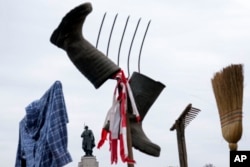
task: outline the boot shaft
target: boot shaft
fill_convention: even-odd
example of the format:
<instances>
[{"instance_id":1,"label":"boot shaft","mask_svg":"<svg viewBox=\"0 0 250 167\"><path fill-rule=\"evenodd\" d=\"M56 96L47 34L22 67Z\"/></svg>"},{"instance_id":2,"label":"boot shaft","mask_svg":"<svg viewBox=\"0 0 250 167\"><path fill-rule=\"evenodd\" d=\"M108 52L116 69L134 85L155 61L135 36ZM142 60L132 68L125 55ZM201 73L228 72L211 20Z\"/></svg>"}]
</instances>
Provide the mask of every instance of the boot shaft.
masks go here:
<instances>
[{"instance_id":1,"label":"boot shaft","mask_svg":"<svg viewBox=\"0 0 250 167\"><path fill-rule=\"evenodd\" d=\"M95 88L99 88L106 80L112 78L114 74L116 74L120 69L116 64L112 62L109 58L99 51L91 44L86 40L84 38L82 34L82 27L85 20L88 14L92 11L92 7L90 3L85 3L80 5L73 9L65 15L58 27L53 33L50 39L52 43L66 51L69 57L72 62L81 73L93 84Z\"/></svg>"},{"instance_id":2,"label":"boot shaft","mask_svg":"<svg viewBox=\"0 0 250 167\"><path fill-rule=\"evenodd\" d=\"M79 71L93 84L95 88L99 88L107 79L112 79L113 77L120 69L117 65L101 52L98 50L91 44L83 38L83 39L77 42L68 44L67 53L70 59Z\"/></svg>"},{"instance_id":3,"label":"boot shaft","mask_svg":"<svg viewBox=\"0 0 250 167\"><path fill-rule=\"evenodd\" d=\"M141 120L143 120L148 111L160 94L165 87L165 85L160 82L154 80L140 73L136 72L134 72L129 80L129 82L137 107L139 113L141 118ZM128 110L130 113L131 109L130 100L128 106Z\"/></svg>"}]
</instances>

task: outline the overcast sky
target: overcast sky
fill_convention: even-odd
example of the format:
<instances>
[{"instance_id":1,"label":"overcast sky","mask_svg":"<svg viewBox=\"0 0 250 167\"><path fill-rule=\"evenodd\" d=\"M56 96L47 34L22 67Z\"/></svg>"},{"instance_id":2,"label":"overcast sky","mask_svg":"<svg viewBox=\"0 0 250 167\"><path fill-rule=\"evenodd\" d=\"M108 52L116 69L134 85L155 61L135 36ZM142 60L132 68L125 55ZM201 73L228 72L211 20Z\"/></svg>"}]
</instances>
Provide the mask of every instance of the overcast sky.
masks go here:
<instances>
[{"instance_id":1,"label":"overcast sky","mask_svg":"<svg viewBox=\"0 0 250 167\"><path fill-rule=\"evenodd\" d=\"M201 167L210 162L217 167L229 166L229 150L228 145L222 137L217 107L212 89L211 80L214 74L230 64L244 63L244 76L243 134L238 144L238 150L250 150L249 142L250 138L250 112L250 93L249 83L250 65L250 2L246 0L192 0L188 1L180 0L171 1L167 0L132 0L126 1L109 0L92 0L93 11L86 19L83 29L83 33L86 39L95 45L101 21L104 13L108 13L103 27L98 49L106 53L108 37L115 14L119 13L110 45L109 58L116 62L117 60L118 46L127 16L130 15L130 19L121 51L120 65L127 74L127 58L129 47L135 27L139 18L142 18L131 53L130 72L137 71L137 61L141 42L148 20L152 21L142 50L141 67L141 73L165 84L166 87L151 108L143 121L143 129L150 139L161 146L161 154L159 158L151 157L134 149L134 157L138 167L158 167L179 166L176 132L169 130L186 106L190 103L201 111L186 129L186 141L189 167ZM33 101L40 98L56 80L60 80L62 84L69 118L68 131L68 148L74 161L66 167L75 167L84 153L81 149L81 140L80 136L85 122L93 131L97 142L100 138L100 134L106 114L112 102L112 95L116 82L109 79L103 86L97 89L75 68L64 51L51 44L49 40L51 34L58 25L65 14L71 9L86 1L74 0L31 0L17 1L9 0L0 2L0 18L1 22L0 31L0 48L1 52L0 71L0 102L1 106L0 127L0 166L8 167L14 166L18 141L18 135L19 121L25 116L25 107ZM94 154L99 162L100 167L110 167L110 156L107 142L104 147L99 150L95 148ZM116 165L120 167L127 165L120 162Z\"/></svg>"}]
</instances>

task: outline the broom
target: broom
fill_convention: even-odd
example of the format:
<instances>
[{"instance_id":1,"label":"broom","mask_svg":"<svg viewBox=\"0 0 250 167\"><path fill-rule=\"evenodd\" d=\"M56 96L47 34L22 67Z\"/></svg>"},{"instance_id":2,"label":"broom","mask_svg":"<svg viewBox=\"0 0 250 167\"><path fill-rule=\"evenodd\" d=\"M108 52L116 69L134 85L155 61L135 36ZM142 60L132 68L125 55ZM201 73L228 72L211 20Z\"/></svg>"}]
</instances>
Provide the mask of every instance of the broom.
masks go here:
<instances>
[{"instance_id":1,"label":"broom","mask_svg":"<svg viewBox=\"0 0 250 167\"><path fill-rule=\"evenodd\" d=\"M242 116L243 94L243 79L244 81L243 72L243 65L239 64L235 65L234 64L222 69L222 71L216 73L212 81L212 85L219 113L222 132L224 139L229 143L229 147L231 151L237 151L237 143L240 139L242 134Z\"/></svg>"}]
</instances>

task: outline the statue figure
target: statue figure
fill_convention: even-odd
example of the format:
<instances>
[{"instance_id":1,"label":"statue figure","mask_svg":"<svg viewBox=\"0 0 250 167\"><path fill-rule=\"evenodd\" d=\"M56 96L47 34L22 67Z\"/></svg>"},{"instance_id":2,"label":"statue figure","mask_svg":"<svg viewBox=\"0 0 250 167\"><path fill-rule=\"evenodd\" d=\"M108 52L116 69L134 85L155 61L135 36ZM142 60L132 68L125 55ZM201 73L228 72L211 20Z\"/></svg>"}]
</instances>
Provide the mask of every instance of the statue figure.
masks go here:
<instances>
[{"instance_id":1,"label":"statue figure","mask_svg":"<svg viewBox=\"0 0 250 167\"><path fill-rule=\"evenodd\" d=\"M85 156L93 156L92 153L93 153L93 149L95 146L95 139L93 133L88 127L89 126L85 126L84 129L86 129L82 132L81 137L82 139L83 137L82 144L82 148L85 153Z\"/></svg>"}]
</instances>

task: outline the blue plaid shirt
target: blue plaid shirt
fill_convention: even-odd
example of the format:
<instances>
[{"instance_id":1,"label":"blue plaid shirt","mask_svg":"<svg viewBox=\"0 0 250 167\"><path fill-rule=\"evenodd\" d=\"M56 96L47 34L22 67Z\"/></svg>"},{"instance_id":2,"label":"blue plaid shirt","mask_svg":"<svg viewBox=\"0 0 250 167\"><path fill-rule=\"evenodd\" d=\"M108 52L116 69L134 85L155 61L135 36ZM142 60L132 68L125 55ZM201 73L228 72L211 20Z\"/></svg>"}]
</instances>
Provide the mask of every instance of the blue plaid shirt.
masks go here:
<instances>
[{"instance_id":1,"label":"blue plaid shirt","mask_svg":"<svg viewBox=\"0 0 250 167\"><path fill-rule=\"evenodd\" d=\"M25 117L21 121L19 127L19 141L17 150L16 161L15 167L60 167L65 165L72 161L71 157L67 149L67 129L66 125L68 122L68 118L64 99L62 89L62 85L60 81L56 81L51 87L40 99L33 102L26 107L26 113Z\"/></svg>"}]
</instances>

